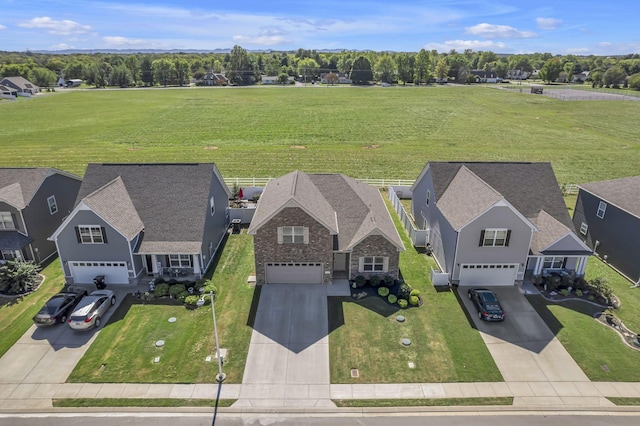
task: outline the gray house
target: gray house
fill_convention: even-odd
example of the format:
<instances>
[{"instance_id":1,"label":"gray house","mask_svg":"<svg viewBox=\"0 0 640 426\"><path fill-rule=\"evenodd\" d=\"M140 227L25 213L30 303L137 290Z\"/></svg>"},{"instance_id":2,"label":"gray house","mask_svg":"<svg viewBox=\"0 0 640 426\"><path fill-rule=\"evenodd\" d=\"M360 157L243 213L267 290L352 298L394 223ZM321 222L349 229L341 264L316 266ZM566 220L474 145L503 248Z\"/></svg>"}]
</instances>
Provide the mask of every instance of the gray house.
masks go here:
<instances>
[{"instance_id":1,"label":"gray house","mask_svg":"<svg viewBox=\"0 0 640 426\"><path fill-rule=\"evenodd\" d=\"M40 87L32 83L24 78L20 76L15 76L13 77L5 77L0 80L0 85L7 87L16 91L18 95L32 95L40 92Z\"/></svg>"},{"instance_id":2,"label":"gray house","mask_svg":"<svg viewBox=\"0 0 640 426\"><path fill-rule=\"evenodd\" d=\"M0 168L0 262L16 259L42 263L55 254L56 250L55 244L46 239L62 223L65 217L72 209L81 184L81 178L77 176L52 168Z\"/></svg>"},{"instance_id":3,"label":"gray house","mask_svg":"<svg viewBox=\"0 0 640 426\"><path fill-rule=\"evenodd\" d=\"M573 222L581 237L594 252L627 277L633 282L640 283L640 176L596 182L580 185L573 218Z\"/></svg>"},{"instance_id":4,"label":"gray house","mask_svg":"<svg viewBox=\"0 0 640 426\"><path fill-rule=\"evenodd\" d=\"M301 284L306 283L331 284L334 279L353 279L357 276L384 275L398 276L399 252L405 249L379 191L375 188L340 174L307 174L297 171L268 182L261 197L249 229L254 238L256 280L258 284L281 283Z\"/></svg>"},{"instance_id":5,"label":"gray house","mask_svg":"<svg viewBox=\"0 0 640 426\"><path fill-rule=\"evenodd\" d=\"M583 275L590 250L576 235L550 163L444 162L429 162L412 187L412 214L417 227L429 231L429 244L442 271L448 273L450 282L462 285L511 285L524 279L526 273L536 276L555 269L573 270L579 276Z\"/></svg>"},{"instance_id":6,"label":"gray house","mask_svg":"<svg viewBox=\"0 0 640 426\"><path fill-rule=\"evenodd\" d=\"M228 200L231 195L214 163L194 164L89 164L73 210L64 222L51 237L57 246L66 279L76 283L91 283L95 276L103 275L107 284L126 284L131 279L144 275L172 278L200 278L210 263L228 228Z\"/></svg>"}]
</instances>

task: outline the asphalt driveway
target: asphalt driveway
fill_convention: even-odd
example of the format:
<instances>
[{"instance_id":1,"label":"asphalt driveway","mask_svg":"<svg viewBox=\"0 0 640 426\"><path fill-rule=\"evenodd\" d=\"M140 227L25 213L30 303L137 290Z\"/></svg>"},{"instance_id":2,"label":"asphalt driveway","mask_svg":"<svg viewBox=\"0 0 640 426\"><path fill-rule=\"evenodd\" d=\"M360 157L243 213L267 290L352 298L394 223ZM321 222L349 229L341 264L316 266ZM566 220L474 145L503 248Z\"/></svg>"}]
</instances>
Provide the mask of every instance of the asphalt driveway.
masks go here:
<instances>
[{"instance_id":1,"label":"asphalt driveway","mask_svg":"<svg viewBox=\"0 0 640 426\"><path fill-rule=\"evenodd\" d=\"M572 358L528 301L518 287L497 287L488 287L497 295L506 314L506 319L502 322L487 322L479 319L474 305L468 298L467 293L468 287L458 287L459 295L487 346L503 377L506 382L589 382L588 378Z\"/></svg>"}]
</instances>

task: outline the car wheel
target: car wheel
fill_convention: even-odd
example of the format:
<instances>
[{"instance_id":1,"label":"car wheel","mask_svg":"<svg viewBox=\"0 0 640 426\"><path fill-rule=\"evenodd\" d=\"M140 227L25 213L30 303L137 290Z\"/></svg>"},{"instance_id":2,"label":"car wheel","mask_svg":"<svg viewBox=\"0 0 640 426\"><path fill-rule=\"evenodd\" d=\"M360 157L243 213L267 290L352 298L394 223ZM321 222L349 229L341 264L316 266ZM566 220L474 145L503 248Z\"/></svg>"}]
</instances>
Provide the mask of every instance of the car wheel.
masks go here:
<instances>
[{"instance_id":1,"label":"car wheel","mask_svg":"<svg viewBox=\"0 0 640 426\"><path fill-rule=\"evenodd\" d=\"M63 323L65 323L67 319L67 315L65 314L63 314L60 318L60 322Z\"/></svg>"},{"instance_id":2,"label":"car wheel","mask_svg":"<svg viewBox=\"0 0 640 426\"><path fill-rule=\"evenodd\" d=\"M96 328L98 328L100 326L101 322L101 318L99 317L97 317L94 322Z\"/></svg>"},{"instance_id":3,"label":"car wheel","mask_svg":"<svg viewBox=\"0 0 640 426\"><path fill-rule=\"evenodd\" d=\"M472 294L469 290L468 292L468 298L471 299L472 299Z\"/></svg>"},{"instance_id":4,"label":"car wheel","mask_svg":"<svg viewBox=\"0 0 640 426\"><path fill-rule=\"evenodd\" d=\"M480 311L478 311L478 318L482 320L483 318L482 312Z\"/></svg>"},{"instance_id":5,"label":"car wheel","mask_svg":"<svg viewBox=\"0 0 640 426\"><path fill-rule=\"evenodd\" d=\"M111 305L115 305L116 301L116 300L115 296L112 296L111 299Z\"/></svg>"}]
</instances>

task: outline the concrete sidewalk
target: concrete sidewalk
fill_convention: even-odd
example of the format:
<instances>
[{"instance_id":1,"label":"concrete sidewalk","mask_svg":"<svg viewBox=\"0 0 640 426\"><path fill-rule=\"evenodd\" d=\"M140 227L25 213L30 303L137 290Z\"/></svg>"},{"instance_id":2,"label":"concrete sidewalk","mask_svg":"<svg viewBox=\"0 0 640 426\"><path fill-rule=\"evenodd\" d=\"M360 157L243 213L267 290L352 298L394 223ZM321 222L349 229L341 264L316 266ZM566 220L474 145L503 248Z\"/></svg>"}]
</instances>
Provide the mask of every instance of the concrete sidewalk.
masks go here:
<instances>
[{"instance_id":1,"label":"concrete sidewalk","mask_svg":"<svg viewBox=\"0 0 640 426\"><path fill-rule=\"evenodd\" d=\"M610 408L615 406L605 397L627 397L640 398L640 382L627 383L613 382L480 382L474 383L378 384L334 384L328 386L331 399L341 400L358 399L411 399L501 397L514 397L513 407L547 409L552 408L565 409ZM10 412L18 410L44 410L52 408L52 398L132 398L215 399L218 394L218 384L87 384L65 383L61 384L0 384L0 411ZM309 407L295 402L307 400L314 395L327 392L326 385L267 385L260 385L260 391L253 394L252 400L272 400L279 395L291 402L285 406L273 407L269 409L306 408L336 410L336 408L320 406ZM220 399L239 399L241 394L249 391L244 385L223 383L220 388ZM265 404L260 407L236 407L240 411L262 410L269 405Z\"/></svg>"}]
</instances>

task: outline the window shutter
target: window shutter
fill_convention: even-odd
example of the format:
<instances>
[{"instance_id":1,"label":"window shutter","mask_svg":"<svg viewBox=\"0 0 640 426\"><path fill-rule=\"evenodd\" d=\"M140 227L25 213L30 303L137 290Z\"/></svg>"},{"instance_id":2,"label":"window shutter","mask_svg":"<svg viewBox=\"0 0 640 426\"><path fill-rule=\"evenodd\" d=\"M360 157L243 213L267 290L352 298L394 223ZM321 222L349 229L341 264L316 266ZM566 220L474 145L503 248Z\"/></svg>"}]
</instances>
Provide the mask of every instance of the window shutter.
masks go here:
<instances>
[{"instance_id":1,"label":"window shutter","mask_svg":"<svg viewBox=\"0 0 640 426\"><path fill-rule=\"evenodd\" d=\"M508 247L509 245L511 233L511 230L508 230L507 233L505 243L505 247Z\"/></svg>"},{"instance_id":2,"label":"window shutter","mask_svg":"<svg viewBox=\"0 0 640 426\"><path fill-rule=\"evenodd\" d=\"M364 268L364 257L360 257L359 260L359 269L358 267L359 272L362 272Z\"/></svg>"},{"instance_id":3,"label":"window shutter","mask_svg":"<svg viewBox=\"0 0 640 426\"><path fill-rule=\"evenodd\" d=\"M277 230L277 234L278 244L283 244L283 229L282 227L278 227Z\"/></svg>"},{"instance_id":4,"label":"window shutter","mask_svg":"<svg viewBox=\"0 0 640 426\"><path fill-rule=\"evenodd\" d=\"M479 246L483 246L485 234L485 230L482 230L481 233L479 242Z\"/></svg>"},{"instance_id":5,"label":"window shutter","mask_svg":"<svg viewBox=\"0 0 640 426\"><path fill-rule=\"evenodd\" d=\"M384 257L383 260L383 272L387 272L388 270L389 263L389 259L388 257Z\"/></svg>"},{"instance_id":6,"label":"window shutter","mask_svg":"<svg viewBox=\"0 0 640 426\"><path fill-rule=\"evenodd\" d=\"M75 227L74 227L77 239L77 242L81 244L82 242L80 234L79 227L77 226Z\"/></svg>"},{"instance_id":7,"label":"window shutter","mask_svg":"<svg viewBox=\"0 0 640 426\"><path fill-rule=\"evenodd\" d=\"M108 240L107 242L106 230L105 227L101 227L101 232L104 244L107 244Z\"/></svg>"},{"instance_id":8,"label":"window shutter","mask_svg":"<svg viewBox=\"0 0 640 426\"><path fill-rule=\"evenodd\" d=\"M304 227L303 230L303 240L304 244L308 244L309 242L309 229L308 227Z\"/></svg>"}]
</instances>

